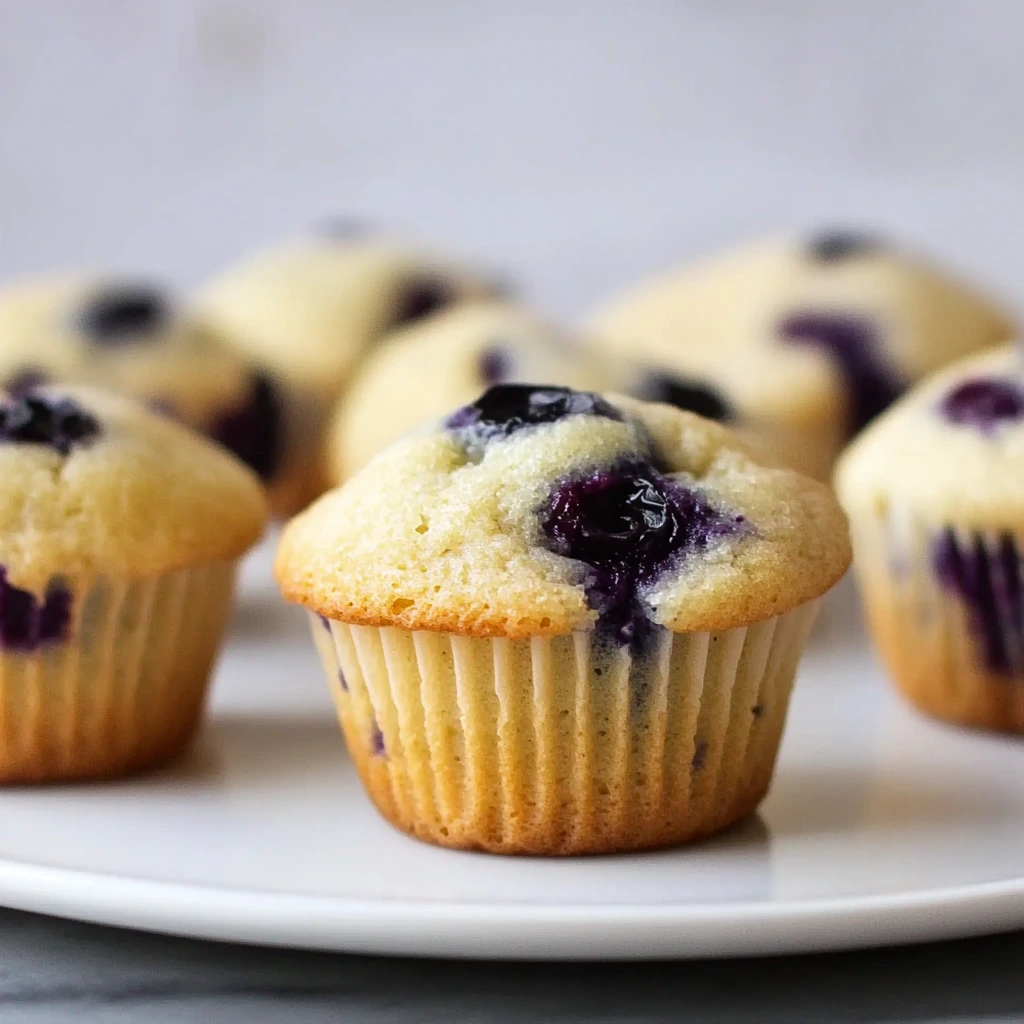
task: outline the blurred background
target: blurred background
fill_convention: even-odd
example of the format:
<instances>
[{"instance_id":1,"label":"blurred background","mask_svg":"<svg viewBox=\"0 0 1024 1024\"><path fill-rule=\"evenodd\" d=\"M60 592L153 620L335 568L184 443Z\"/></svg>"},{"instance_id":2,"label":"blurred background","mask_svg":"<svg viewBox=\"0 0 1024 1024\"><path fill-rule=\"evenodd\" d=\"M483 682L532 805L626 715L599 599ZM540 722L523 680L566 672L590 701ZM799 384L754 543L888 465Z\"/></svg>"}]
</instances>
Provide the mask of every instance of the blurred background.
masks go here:
<instances>
[{"instance_id":1,"label":"blurred background","mask_svg":"<svg viewBox=\"0 0 1024 1024\"><path fill-rule=\"evenodd\" d=\"M149 270L190 285L253 244L301 229L326 214L353 215L411 231L442 249L478 257L507 272L540 307L573 315L633 278L753 232L841 223L879 227L937 252L1021 304L1020 262L1024 256L1024 132L1022 128L1024 5L1014 0L872 0L824 3L809 0L534 0L490 4L460 0L289 0L0 0L0 274L72 266Z\"/></svg>"}]
</instances>

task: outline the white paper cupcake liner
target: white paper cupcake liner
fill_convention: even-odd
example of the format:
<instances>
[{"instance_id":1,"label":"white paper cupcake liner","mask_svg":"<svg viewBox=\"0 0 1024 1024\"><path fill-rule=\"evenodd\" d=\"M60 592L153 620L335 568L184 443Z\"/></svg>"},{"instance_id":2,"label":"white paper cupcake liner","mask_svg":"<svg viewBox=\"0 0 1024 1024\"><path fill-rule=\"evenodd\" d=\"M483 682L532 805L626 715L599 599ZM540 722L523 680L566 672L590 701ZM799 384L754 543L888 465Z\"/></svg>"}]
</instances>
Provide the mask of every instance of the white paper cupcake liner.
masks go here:
<instances>
[{"instance_id":1,"label":"white paper cupcake liner","mask_svg":"<svg viewBox=\"0 0 1024 1024\"><path fill-rule=\"evenodd\" d=\"M171 572L153 579L128 581L99 578L62 579L60 583L71 592L71 620L66 638L46 643L32 651L0 650L0 782L42 781L113 776L163 762L179 752L190 739L201 715L208 683L229 610L236 568L235 563L216 563Z\"/></svg>"},{"instance_id":2,"label":"white paper cupcake liner","mask_svg":"<svg viewBox=\"0 0 1024 1024\"><path fill-rule=\"evenodd\" d=\"M588 633L518 640L473 638L441 633L348 625L312 616L313 634L329 679L347 744L372 799L390 822L415 836L442 845L510 853L567 854L609 852L671 844L719 830L755 809L770 784L796 668L818 607L815 600L775 619L719 633L657 634L642 658L634 659L628 647L607 650Z\"/></svg>"}]
</instances>

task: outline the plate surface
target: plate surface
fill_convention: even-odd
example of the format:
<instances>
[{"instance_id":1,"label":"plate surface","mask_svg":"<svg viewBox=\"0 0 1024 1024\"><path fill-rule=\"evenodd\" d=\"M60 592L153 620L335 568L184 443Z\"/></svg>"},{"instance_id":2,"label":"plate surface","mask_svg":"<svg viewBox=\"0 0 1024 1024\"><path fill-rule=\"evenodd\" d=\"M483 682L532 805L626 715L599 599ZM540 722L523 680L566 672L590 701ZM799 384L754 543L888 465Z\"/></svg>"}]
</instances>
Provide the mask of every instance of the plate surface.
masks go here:
<instances>
[{"instance_id":1,"label":"plate surface","mask_svg":"<svg viewBox=\"0 0 1024 1024\"><path fill-rule=\"evenodd\" d=\"M670 852L574 860L512 859L437 850L395 833L374 814L346 755L302 615L279 604L269 578L269 549L263 548L247 563L231 637L219 670L209 725L191 754L175 768L127 783L5 791L0 796L0 904L70 917L209 938L349 951L453 956L602 958L762 954L958 936L1024 926L1024 744L1000 737L963 732L922 720L890 694L864 643L848 580L827 601L799 680L774 787L760 814L715 840Z\"/></svg>"}]
</instances>

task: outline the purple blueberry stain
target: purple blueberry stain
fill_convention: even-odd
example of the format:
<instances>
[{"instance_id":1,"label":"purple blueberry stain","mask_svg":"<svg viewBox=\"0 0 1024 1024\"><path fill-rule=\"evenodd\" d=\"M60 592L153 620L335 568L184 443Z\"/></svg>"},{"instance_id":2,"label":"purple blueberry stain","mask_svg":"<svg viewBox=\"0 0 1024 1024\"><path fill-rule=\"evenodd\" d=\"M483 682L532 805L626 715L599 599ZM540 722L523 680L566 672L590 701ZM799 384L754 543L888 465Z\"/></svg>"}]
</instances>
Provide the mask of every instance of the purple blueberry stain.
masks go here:
<instances>
[{"instance_id":1,"label":"purple blueberry stain","mask_svg":"<svg viewBox=\"0 0 1024 1024\"><path fill-rule=\"evenodd\" d=\"M691 767L693 771L700 771L705 767L708 748L706 742L701 742L696 745L694 753L691 760Z\"/></svg>"},{"instance_id":2,"label":"purple blueberry stain","mask_svg":"<svg viewBox=\"0 0 1024 1024\"><path fill-rule=\"evenodd\" d=\"M371 725L370 742L371 756L386 756L386 751L385 740L382 732L376 719L374 718Z\"/></svg>"},{"instance_id":3,"label":"purple blueberry stain","mask_svg":"<svg viewBox=\"0 0 1024 1024\"><path fill-rule=\"evenodd\" d=\"M944 418L953 424L970 426L987 435L993 434L1003 424L1024 419L1024 388L1016 381L1004 378L974 378L960 383L941 400L939 409Z\"/></svg>"},{"instance_id":4,"label":"purple blueberry stain","mask_svg":"<svg viewBox=\"0 0 1024 1024\"><path fill-rule=\"evenodd\" d=\"M52 581L41 598L8 582L6 567L0 567L0 648L23 653L31 653L45 646L64 641L69 634L72 616L72 594L62 582Z\"/></svg>"},{"instance_id":5,"label":"purple blueberry stain","mask_svg":"<svg viewBox=\"0 0 1024 1024\"><path fill-rule=\"evenodd\" d=\"M764 716L765 712L764 706L759 703L752 706L751 711L752 716L756 719L760 719Z\"/></svg>"},{"instance_id":6,"label":"purple blueberry stain","mask_svg":"<svg viewBox=\"0 0 1024 1024\"><path fill-rule=\"evenodd\" d=\"M745 518L719 511L701 491L681 484L661 474L650 462L635 458L579 478L567 478L559 484L541 513L540 527L549 550L586 565L583 582L589 606L598 613L597 636L642 652L660 628L651 621L640 598L644 590L654 584L663 573L678 566L688 556L708 549L720 540L747 529Z\"/></svg>"},{"instance_id":7,"label":"purple blueberry stain","mask_svg":"<svg viewBox=\"0 0 1024 1024\"><path fill-rule=\"evenodd\" d=\"M332 631L331 620L321 614L318 614L317 617L322 627L326 630L329 635Z\"/></svg>"},{"instance_id":8,"label":"purple blueberry stain","mask_svg":"<svg viewBox=\"0 0 1024 1024\"><path fill-rule=\"evenodd\" d=\"M342 669L339 668L337 674L338 683L343 692L349 692L349 685Z\"/></svg>"},{"instance_id":9,"label":"purple blueberry stain","mask_svg":"<svg viewBox=\"0 0 1024 1024\"><path fill-rule=\"evenodd\" d=\"M822 231L810 239L807 246L807 253L814 262L825 264L839 263L851 258L868 254L881 249L881 242L877 237L867 232L844 229Z\"/></svg>"},{"instance_id":10,"label":"purple blueberry stain","mask_svg":"<svg viewBox=\"0 0 1024 1024\"><path fill-rule=\"evenodd\" d=\"M97 345L114 347L135 344L153 339L166 326L172 315L171 304L162 289L148 284L127 282L108 285L97 289L75 315L74 324L80 332Z\"/></svg>"},{"instance_id":11,"label":"purple blueberry stain","mask_svg":"<svg viewBox=\"0 0 1024 1024\"><path fill-rule=\"evenodd\" d=\"M577 391L565 387L543 386L524 384L499 384L491 387L474 402L456 411L446 420L446 426L452 431L466 431L483 441L507 437L525 428L553 423L573 415L591 415L619 421L623 419L621 412L597 394Z\"/></svg>"},{"instance_id":12,"label":"purple blueberry stain","mask_svg":"<svg viewBox=\"0 0 1024 1024\"><path fill-rule=\"evenodd\" d=\"M268 375L256 372L252 377L248 394L241 404L222 413L214 422L207 433L257 473L264 482L272 479L280 465L284 436L284 410L280 395Z\"/></svg>"},{"instance_id":13,"label":"purple blueberry stain","mask_svg":"<svg viewBox=\"0 0 1024 1024\"><path fill-rule=\"evenodd\" d=\"M0 405L0 443L7 442L44 445L64 456L68 455L73 447L86 445L100 434L99 422L74 401L66 397L55 398L31 393L12 397Z\"/></svg>"},{"instance_id":14,"label":"purple blueberry stain","mask_svg":"<svg viewBox=\"0 0 1024 1024\"><path fill-rule=\"evenodd\" d=\"M708 419L723 422L731 420L733 415L729 405L722 393L706 382L684 378L668 373L654 371L644 374L637 389L637 396L643 400L668 404L685 411L689 411Z\"/></svg>"},{"instance_id":15,"label":"purple blueberry stain","mask_svg":"<svg viewBox=\"0 0 1024 1024\"><path fill-rule=\"evenodd\" d=\"M851 398L851 432L857 432L895 401L904 389L904 383L896 372L885 364L879 350L878 330L867 319L836 311L808 310L795 313L783 319L778 328L780 337L787 343L821 349L840 367Z\"/></svg>"},{"instance_id":16,"label":"purple blueberry stain","mask_svg":"<svg viewBox=\"0 0 1024 1024\"><path fill-rule=\"evenodd\" d=\"M934 567L940 582L958 597L965 607L971 632L980 648L986 665L994 673L1010 676L1024 671L1024 587L1022 583L1022 560L1013 535L1003 534L991 551L980 535L963 543L951 529L946 529L934 540L932 553Z\"/></svg>"},{"instance_id":17,"label":"purple blueberry stain","mask_svg":"<svg viewBox=\"0 0 1024 1024\"><path fill-rule=\"evenodd\" d=\"M508 347L500 344L493 344L482 351L478 357L477 366L478 377L487 387L503 383L512 379L515 372L515 362L512 353Z\"/></svg>"},{"instance_id":18,"label":"purple blueberry stain","mask_svg":"<svg viewBox=\"0 0 1024 1024\"><path fill-rule=\"evenodd\" d=\"M47 383L47 376L42 370L28 367L17 371L7 379L5 387L10 394L20 397L43 386Z\"/></svg>"}]
</instances>

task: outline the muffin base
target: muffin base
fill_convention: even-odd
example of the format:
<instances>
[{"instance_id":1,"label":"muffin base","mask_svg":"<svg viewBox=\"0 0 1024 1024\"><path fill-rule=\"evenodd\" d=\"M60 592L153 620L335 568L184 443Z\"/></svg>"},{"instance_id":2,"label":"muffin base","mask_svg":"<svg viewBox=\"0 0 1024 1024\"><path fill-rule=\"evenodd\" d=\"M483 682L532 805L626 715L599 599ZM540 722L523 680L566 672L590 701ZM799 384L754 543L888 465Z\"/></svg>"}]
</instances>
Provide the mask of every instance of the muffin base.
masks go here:
<instances>
[{"instance_id":1,"label":"muffin base","mask_svg":"<svg viewBox=\"0 0 1024 1024\"><path fill-rule=\"evenodd\" d=\"M633 659L628 648L601 648L590 633L519 640L478 638L352 625L312 617L313 635L328 675L347 745L370 797L384 817L400 830L436 845L497 853L559 855L610 853L672 845L719 831L753 811L769 788L796 667L819 604L816 600L776 619L719 633L660 634L642 658Z\"/></svg>"},{"instance_id":2,"label":"muffin base","mask_svg":"<svg viewBox=\"0 0 1024 1024\"><path fill-rule=\"evenodd\" d=\"M933 563L934 541L949 527L920 520L907 511L896 509L871 521L854 524L855 566L870 631L879 653L898 691L922 712L948 722L998 731L1024 733L1024 672L996 672L988 667L963 600L939 581ZM964 546L980 542L992 553L997 552L1001 537L996 533L954 531ZM1010 643L1024 644L1024 637L1007 636ZM1024 550L1021 537L1017 537L1018 550Z\"/></svg>"},{"instance_id":3,"label":"muffin base","mask_svg":"<svg viewBox=\"0 0 1024 1024\"><path fill-rule=\"evenodd\" d=\"M66 641L45 645L33 653L0 652L0 783L47 782L107 778L154 767L177 756L191 740L202 713L209 679L229 610L236 569L234 563L217 563L176 571L148 580L79 579L62 581L71 591L76 611L71 635Z\"/></svg>"}]
</instances>

